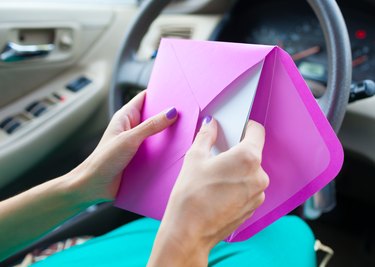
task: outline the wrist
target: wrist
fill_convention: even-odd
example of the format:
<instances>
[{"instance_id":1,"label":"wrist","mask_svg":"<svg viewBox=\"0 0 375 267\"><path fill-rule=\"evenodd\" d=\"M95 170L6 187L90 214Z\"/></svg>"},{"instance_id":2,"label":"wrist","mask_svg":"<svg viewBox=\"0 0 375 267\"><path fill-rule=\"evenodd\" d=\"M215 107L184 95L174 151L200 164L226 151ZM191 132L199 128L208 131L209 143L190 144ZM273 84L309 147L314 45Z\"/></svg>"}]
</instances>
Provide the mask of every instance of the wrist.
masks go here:
<instances>
[{"instance_id":1,"label":"wrist","mask_svg":"<svg viewBox=\"0 0 375 267\"><path fill-rule=\"evenodd\" d=\"M61 177L63 185L64 192L68 198L72 200L76 206L80 206L83 209L87 208L92 205L96 204L100 202L97 198L95 193L90 191L85 181L90 180L90 174L85 171L83 167L81 169L79 165L78 167L65 175Z\"/></svg>"},{"instance_id":2,"label":"wrist","mask_svg":"<svg viewBox=\"0 0 375 267\"><path fill-rule=\"evenodd\" d=\"M148 266L150 267L157 266L195 266L193 267L207 266L208 262L208 256L211 249L210 243L200 238L190 229L179 227L179 224L170 224L169 219L168 221L163 219L163 221L160 227L154 244L153 249Z\"/></svg>"}]
</instances>

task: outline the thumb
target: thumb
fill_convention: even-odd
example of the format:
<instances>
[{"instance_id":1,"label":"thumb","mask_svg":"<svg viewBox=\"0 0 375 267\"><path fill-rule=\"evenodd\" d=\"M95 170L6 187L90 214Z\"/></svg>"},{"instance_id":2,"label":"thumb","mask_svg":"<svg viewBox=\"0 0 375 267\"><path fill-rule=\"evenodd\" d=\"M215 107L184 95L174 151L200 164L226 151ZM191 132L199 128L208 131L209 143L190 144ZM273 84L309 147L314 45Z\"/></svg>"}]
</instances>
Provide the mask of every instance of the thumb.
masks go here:
<instances>
[{"instance_id":1,"label":"thumb","mask_svg":"<svg viewBox=\"0 0 375 267\"><path fill-rule=\"evenodd\" d=\"M261 158L264 145L265 141L265 130L263 126L257 122L252 120L250 120L247 125L247 127L244 138L243 139L238 146L243 146L247 148L247 149L252 148L253 152L260 158Z\"/></svg>"},{"instance_id":2,"label":"thumb","mask_svg":"<svg viewBox=\"0 0 375 267\"><path fill-rule=\"evenodd\" d=\"M139 143L142 143L144 139L155 134L160 132L168 127L173 124L176 120L178 116L178 112L174 106L166 111L160 113L146 120L130 130L129 129L129 134L134 136Z\"/></svg>"},{"instance_id":3,"label":"thumb","mask_svg":"<svg viewBox=\"0 0 375 267\"><path fill-rule=\"evenodd\" d=\"M217 122L210 116L208 116L203 119L202 125L199 131L196 136L195 140L192 146L192 149L196 149L203 150L208 153L209 153L212 147L216 141L217 135Z\"/></svg>"}]
</instances>

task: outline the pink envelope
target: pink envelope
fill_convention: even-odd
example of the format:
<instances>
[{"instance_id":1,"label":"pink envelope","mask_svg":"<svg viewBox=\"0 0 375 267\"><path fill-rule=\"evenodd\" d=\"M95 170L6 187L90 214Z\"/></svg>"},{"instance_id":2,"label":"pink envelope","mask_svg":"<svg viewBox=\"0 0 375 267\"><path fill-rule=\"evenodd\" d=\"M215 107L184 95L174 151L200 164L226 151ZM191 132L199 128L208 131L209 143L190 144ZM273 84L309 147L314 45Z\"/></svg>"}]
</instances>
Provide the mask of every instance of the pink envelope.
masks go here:
<instances>
[{"instance_id":1,"label":"pink envelope","mask_svg":"<svg viewBox=\"0 0 375 267\"><path fill-rule=\"evenodd\" d=\"M199 128L206 109L221 96L237 88L238 83L244 75L262 63L261 71L254 101L249 99L250 118L264 125L266 132L266 140L264 149L262 166L270 177L270 184L266 191L266 200L255 212L253 216L245 222L228 237L226 241L233 242L245 240L301 204L331 181L340 170L343 162L343 151L341 145L290 56L278 46L271 46L202 41L162 39L148 88L142 116L144 120L174 105L179 113L179 119L173 126L160 133L145 140L131 162L124 171L120 188L115 202L116 206L139 214L160 220L163 216L169 196L182 165L185 153L190 147Z\"/></svg>"}]
</instances>

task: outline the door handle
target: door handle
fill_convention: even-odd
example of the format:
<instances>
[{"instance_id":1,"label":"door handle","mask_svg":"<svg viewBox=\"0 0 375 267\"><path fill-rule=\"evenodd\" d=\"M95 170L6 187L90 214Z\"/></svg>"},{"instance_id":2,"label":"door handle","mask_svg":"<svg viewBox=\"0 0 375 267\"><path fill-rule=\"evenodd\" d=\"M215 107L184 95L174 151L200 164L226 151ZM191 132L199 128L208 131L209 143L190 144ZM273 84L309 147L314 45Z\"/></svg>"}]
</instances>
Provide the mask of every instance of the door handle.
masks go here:
<instances>
[{"instance_id":1,"label":"door handle","mask_svg":"<svg viewBox=\"0 0 375 267\"><path fill-rule=\"evenodd\" d=\"M31 59L37 57L44 57L49 55L53 50L55 46L54 44L49 44L27 45L22 45L12 42L8 42L4 48L0 55L0 60L4 62L14 62L26 60Z\"/></svg>"}]
</instances>

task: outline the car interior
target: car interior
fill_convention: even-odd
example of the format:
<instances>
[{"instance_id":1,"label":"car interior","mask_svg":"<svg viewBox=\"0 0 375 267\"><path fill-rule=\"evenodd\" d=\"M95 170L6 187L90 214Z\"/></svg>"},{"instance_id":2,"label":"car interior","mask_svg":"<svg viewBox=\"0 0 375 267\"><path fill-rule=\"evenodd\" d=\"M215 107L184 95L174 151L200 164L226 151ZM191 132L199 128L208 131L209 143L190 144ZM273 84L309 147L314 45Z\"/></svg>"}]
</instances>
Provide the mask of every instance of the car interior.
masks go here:
<instances>
[{"instance_id":1,"label":"car interior","mask_svg":"<svg viewBox=\"0 0 375 267\"><path fill-rule=\"evenodd\" d=\"M6 199L39 184L64 174L80 164L94 149L114 112L147 86L161 38L174 38L277 45L290 54L342 143L345 155L343 168L335 180L300 207L291 212L305 219L326 252L317 252L318 261L324 266L375 266L375 221L371 215L375 208L374 180L375 168L375 81L375 0L307 0L269 0L257 1L235 0L76 0L1 0L0 5L0 200ZM13 266L21 262L27 253L37 248L41 249L66 238L81 236L99 236L140 217L136 214L113 207L112 202L93 206L67 221L38 241L0 263L0 266ZM327 253L333 255L328 264L324 260Z\"/></svg>"}]
</instances>

